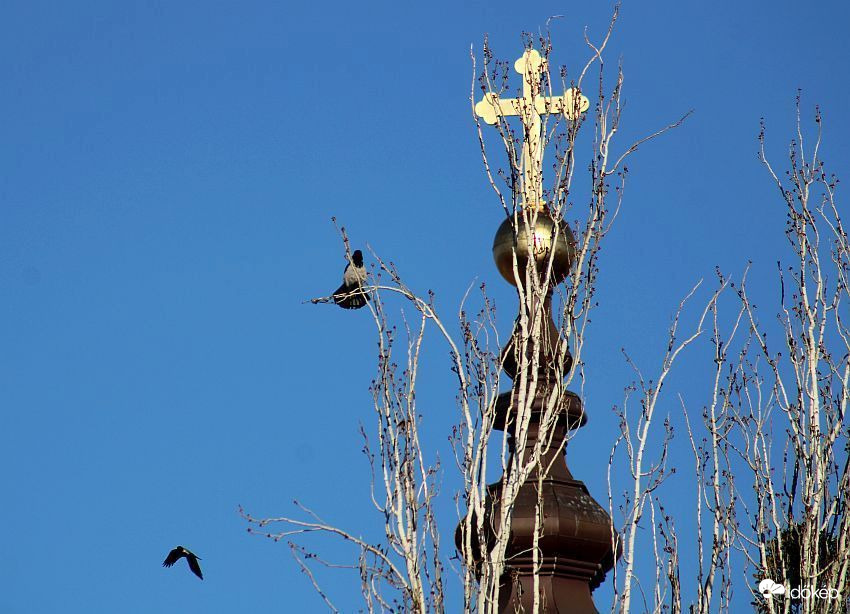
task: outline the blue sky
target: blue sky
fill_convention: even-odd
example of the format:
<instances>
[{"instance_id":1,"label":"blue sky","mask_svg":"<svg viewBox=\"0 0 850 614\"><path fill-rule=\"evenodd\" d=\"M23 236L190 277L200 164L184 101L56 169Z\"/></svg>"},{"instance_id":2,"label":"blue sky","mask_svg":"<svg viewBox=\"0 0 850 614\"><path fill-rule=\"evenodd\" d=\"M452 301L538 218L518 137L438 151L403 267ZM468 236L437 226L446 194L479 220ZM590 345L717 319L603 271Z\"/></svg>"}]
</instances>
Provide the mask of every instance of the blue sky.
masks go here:
<instances>
[{"instance_id":1,"label":"blue sky","mask_svg":"<svg viewBox=\"0 0 850 614\"><path fill-rule=\"evenodd\" d=\"M469 52L487 33L497 56L513 61L521 51L521 31L538 31L553 14L554 61L575 71L587 57L580 33L601 36L611 9L606 3L411 2L323 3L233 2L10 2L0 8L0 454L4 495L0 513L0 611L14 613L85 612L321 612L321 603L282 545L246 535L237 504L258 515L292 514L295 497L332 521L373 535L382 522L369 512L366 464L359 451L358 424L370 422L369 382L374 372L373 326L367 314L302 303L336 288L345 260L330 216L345 224L353 241L397 263L412 288L435 291L445 314L454 313L469 283L486 280L499 305L505 335L513 318L516 301L493 267L489 249L502 215L484 177L468 100L471 78ZM588 340L586 401L591 420L570 449L570 467L600 501L605 497L603 465L616 428L610 409L632 378L619 352L624 346L649 373L656 369L670 315L695 280L712 277L715 265L736 276L751 259L754 287L775 302L775 261L783 256L783 215L769 179L756 160L759 117L767 119L770 154L780 161L792 133L796 89L803 88L803 109L824 108L826 164L841 175L850 163L847 72L850 9L842 2L687 2L649 0L625 3L609 58L624 58L626 108L619 148L694 109L686 125L634 154L624 207L601 258L600 304ZM429 439L440 447L456 417L444 348L434 342L423 367L420 402ZM698 351L672 383L698 406L704 401L705 364ZM198 581L182 568L163 570L160 562L176 543L199 553L207 579ZM330 591L344 612L358 604L354 578L337 572ZM351 554L330 543L324 552L344 562ZM448 503L442 520L448 537L456 520ZM458 483L447 462L445 492Z\"/></svg>"}]
</instances>

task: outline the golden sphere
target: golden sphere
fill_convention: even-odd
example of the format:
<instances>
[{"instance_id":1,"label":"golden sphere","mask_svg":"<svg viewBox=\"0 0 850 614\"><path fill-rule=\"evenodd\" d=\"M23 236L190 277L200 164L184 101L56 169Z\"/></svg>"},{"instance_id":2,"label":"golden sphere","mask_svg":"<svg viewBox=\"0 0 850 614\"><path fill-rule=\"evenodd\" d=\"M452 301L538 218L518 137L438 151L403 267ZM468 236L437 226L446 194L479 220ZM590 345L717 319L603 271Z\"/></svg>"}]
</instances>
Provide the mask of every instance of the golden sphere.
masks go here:
<instances>
[{"instance_id":1,"label":"golden sphere","mask_svg":"<svg viewBox=\"0 0 850 614\"><path fill-rule=\"evenodd\" d=\"M532 234L531 249L538 271L543 272L550 258L550 251L554 245L555 252L552 262L552 283L557 284L564 280L569 273L575 256L575 242L573 234L565 222L560 221L557 228L551 216L544 210L537 214L536 221L531 229ZM529 244L527 236L528 227L520 213L517 217L517 228L514 234L514 218L507 218L500 226L495 235L493 246L494 259L500 273L511 285L516 285L513 267L513 251L516 250L519 278L524 278L529 255ZM530 219L534 213L529 212Z\"/></svg>"}]
</instances>

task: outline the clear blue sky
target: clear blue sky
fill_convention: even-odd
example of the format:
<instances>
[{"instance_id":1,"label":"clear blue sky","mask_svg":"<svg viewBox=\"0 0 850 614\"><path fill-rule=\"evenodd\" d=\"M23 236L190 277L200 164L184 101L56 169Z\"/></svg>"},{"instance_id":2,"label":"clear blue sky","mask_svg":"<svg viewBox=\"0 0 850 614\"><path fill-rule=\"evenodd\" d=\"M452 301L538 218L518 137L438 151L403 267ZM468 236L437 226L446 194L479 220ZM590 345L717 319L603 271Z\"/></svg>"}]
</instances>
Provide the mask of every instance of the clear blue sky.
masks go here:
<instances>
[{"instance_id":1,"label":"clear blue sky","mask_svg":"<svg viewBox=\"0 0 850 614\"><path fill-rule=\"evenodd\" d=\"M469 49L487 33L498 57L513 60L521 50L520 31L540 29L553 14L554 62L576 69L586 58L580 32L601 36L611 7L596 2L73 2L11 1L0 7L0 455L3 492L0 515L0 613L300 612L323 609L284 546L246 535L237 504L260 516L290 513L296 497L334 522L372 534L382 522L369 512L366 465L359 451L358 422L370 423L369 381L374 373L374 336L368 314L301 303L335 289L345 261L330 216L346 225L356 246L369 245L397 263L414 289L434 289L445 314L452 314L473 279L487 281L499 304L505 334L513 318L516 301L491 264L490 245L501 214L484 178L468 101L471 76ZM576 439L569 464L600 501L605 497L603 465L616 428L610 410L631 378L618 349L624 345L649 373L656 369L670 315L681 296L717 265L736 275L751 258L755 285L772 289L776 260L782 255L784 219L774 190L756 160L758 120L767 118L771 152L779 160L792 131L795 91L802 87L805 110L820 102L825 116L824 156L832 169L845 175L850 161L848 8L845 2L693 2L647 0L625 4L609 58L624 57L626 109L620 147L695 108L686 126L634 155L624 208L603 254L599 301L586 353L590 423ZM434 345L424 367L420 401L430 441L442 446L456 410L443 347ZM176 543L198 552L207 578L199 582L183 567L165 571L159 563ZM354 578L339 573L330 592L346 612L358 604ZM704 386L698 360L674 383L699 406ZM455 519L448 503L443 519L448 544ZM328 543L325 552L344 562L350 553ZM447 462L446 493L458 483Z\"/></svg>"}]
</instances>

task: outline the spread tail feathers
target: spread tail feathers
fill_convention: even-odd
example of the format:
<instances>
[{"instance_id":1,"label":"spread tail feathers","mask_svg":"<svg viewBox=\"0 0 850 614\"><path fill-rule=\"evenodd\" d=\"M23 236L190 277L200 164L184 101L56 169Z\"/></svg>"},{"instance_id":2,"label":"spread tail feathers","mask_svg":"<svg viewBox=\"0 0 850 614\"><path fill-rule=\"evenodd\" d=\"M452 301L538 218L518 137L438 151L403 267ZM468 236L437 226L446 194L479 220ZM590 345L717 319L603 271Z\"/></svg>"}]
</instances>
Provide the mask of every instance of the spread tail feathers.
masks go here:
<instances>
[{"instance_id":1,"label":"spread tail feathers","mask_svg":"<svg viewBox=\"0 0 850 614\"><path fill-rule=\"evenodd\" d=\"M358 309L364 307L368 299L368 295L359 287L350 288L343 284L333 294L333 299L335 303L341 307L348 309Z\"/></svg>"}]
</instances>

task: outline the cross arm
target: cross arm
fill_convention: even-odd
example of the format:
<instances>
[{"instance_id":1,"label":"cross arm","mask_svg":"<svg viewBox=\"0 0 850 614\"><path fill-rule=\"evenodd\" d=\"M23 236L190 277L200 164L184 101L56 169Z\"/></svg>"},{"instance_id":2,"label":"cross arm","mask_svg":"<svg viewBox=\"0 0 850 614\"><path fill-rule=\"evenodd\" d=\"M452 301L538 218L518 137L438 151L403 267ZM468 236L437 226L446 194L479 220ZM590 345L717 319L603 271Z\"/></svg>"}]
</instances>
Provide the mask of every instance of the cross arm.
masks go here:
<instances>
[{"instance_id":1,"label":"cross arm","mask_svg":"<svg viewBox=\"0 0 850 614\"><path fill-rule=\"evenodd\" d=\"M495 124L498 118L502 116L520 116L520 105L525 101L516 98L503 100L499 98L497 93L489 92L474 106L475 112L486 124Z\"/></svg>"},{"instance_id":2,"label":"cross arm","mask_svg":"<svg viewBox=\"0 0 850 614\"><path fill-rule=\"evenodd\" d=\"M535 111L539 115L555 113L562 114L570 119L575 119L573 116L577 110L579 114L589 109L589 100L574 88L566 89L564 96L549 97L539 96L534 98ZM495 124L499 117L514 116L521 116L527 102L524 98L500 99L496 93L488 92L475 106L475 112L487 124ZM581 99L577 108L575 100L577 94Z\"/></svg>"},{"instance_id":3,"label":"cross arm","mask_svg":"<svg viewBox=\"0 0 850 614\"><path fill-rule=\"evenodd\" d=\"M577 88L570 88L565 91L564 96L550 97L536 97L535 102L536 111L541 115L557 113L562 114L569 119L574 119L589 108L589 102L588 98L578 92ZM577 102L576 96L580 97Z\"/></svg>"}]
</instances>

